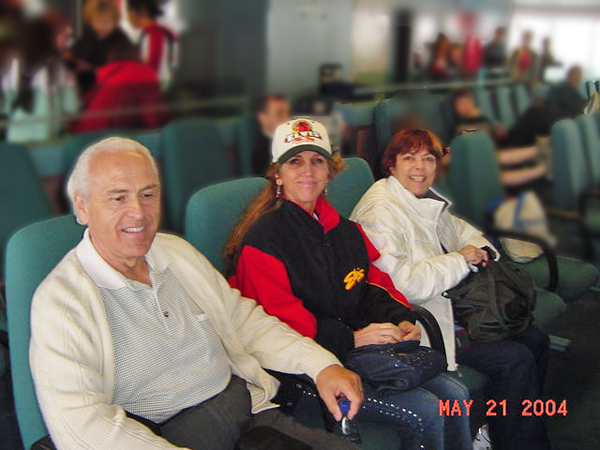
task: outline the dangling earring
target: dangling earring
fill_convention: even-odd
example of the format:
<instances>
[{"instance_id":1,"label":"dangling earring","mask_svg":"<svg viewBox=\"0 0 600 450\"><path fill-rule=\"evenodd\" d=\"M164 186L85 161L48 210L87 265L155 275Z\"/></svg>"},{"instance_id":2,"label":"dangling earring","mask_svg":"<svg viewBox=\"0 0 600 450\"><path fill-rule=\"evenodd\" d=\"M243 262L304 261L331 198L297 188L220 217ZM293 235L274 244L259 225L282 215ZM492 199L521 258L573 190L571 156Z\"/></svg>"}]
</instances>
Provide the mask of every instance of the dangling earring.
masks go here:
<instances>
[{"instance_id":1,"label":"dangling earring","mask_svg":"<svg viewBox=\"0 0 600 450\"><path fill-rule=\"evenodd\" d=\"M276 193L276 198L281 198L281 194L282 192L281 187L281 183L278 179L276 183L277 184Z\"/></svg>"},{"instance_id":2,"label":"dangling earring","mask_svg":"<svg viewBox=\"0 0 600 450\"><path fill-rule=\"evenodd\" d=\"M328 183L327 185L326 183L324 190L324 195L327 196L329 195Z\"/></svg>"}]
</instances>

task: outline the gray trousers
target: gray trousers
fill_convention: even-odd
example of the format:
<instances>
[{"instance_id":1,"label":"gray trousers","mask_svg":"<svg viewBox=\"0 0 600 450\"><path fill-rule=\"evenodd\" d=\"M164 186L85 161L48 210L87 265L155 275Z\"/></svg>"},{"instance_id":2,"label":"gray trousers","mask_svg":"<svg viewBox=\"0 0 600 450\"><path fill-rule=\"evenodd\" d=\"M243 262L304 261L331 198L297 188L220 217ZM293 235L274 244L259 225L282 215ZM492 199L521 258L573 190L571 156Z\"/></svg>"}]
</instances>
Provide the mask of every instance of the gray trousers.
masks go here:
<instances>
[{"instance_id":1,"label":"gray trousers","mask_svg":"<svg viewBox=\"0 0 600 450\"><path fill-rule=\"evenodd\" d=\"M196 406L184 410L165 423L160 426L164 438L175 445L192 449L215 450L233 450L241 434L245 433L257 427L264 426L273 428L286 435L301 441L316 450L351 450L356 448L337 437L320 429L313 429L297 423L290 417L275 409L269 410L256 414L251 414L251 401L249 392L244 381L233 375L230 382L225 390L216 396Z\"/></svg>"}]
</instances>

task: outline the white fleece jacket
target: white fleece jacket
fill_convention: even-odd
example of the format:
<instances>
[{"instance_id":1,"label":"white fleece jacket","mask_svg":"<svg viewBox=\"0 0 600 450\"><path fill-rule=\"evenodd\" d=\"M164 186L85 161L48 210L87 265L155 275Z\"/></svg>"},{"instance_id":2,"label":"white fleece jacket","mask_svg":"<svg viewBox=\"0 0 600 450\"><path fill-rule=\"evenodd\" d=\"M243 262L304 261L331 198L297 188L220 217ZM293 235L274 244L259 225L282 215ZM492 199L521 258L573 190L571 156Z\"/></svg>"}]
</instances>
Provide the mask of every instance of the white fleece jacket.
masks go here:
<instances>
[{"instance_id":1,"label":"white fleece jacket","mask_svg":"<svg viewBox=\"0 0 600 450\"><path fill-rule=\"evenodd\" d=\"M370 239L382 255L374 264L390 275L397 289L403 293L411 303L418 304L426 308L434 315L442 330L448 362L448 370L456 370L454 327L454 319L450 301L441 294L455 286L467 276L470 271L464 257L457 252L469 244L480 248L488 246L498 254L495 248L483 237L482 233L466 222L448 213L450 202L432 190L426 198L418 198L404 188L396 178L391 176L375 183L363 196L352 212L351 219L360 223Z\"/></svg>"},{"instance_id":2,"label":"white fleece jacket","mask_svg":"<svg viewBox=\"0 0 600 450\"><path fill-rule=\"evenodd\" d=\"M177 448L136 421L128 418L121 407L112 403L114 384L114 362L113 347L104 305L97 287L84 270L72 249L36 290L32 303L30 356L31 368L40 407L53 440L59 449L122 450L169 449ZM170 268L189 294L208 315L223 342L233 373L246 380L251 395L253 414L274 407L270 400L276 393L279 383L260 367L290 373L306 373L314 379L321 370L332 364L340 364L337 358L310 339L301 336L274 317L267 315L254 301L240 296L198 251L180 237L158 233L150 251L155 260L169 260Z\"/></svg>"}]
</instances>

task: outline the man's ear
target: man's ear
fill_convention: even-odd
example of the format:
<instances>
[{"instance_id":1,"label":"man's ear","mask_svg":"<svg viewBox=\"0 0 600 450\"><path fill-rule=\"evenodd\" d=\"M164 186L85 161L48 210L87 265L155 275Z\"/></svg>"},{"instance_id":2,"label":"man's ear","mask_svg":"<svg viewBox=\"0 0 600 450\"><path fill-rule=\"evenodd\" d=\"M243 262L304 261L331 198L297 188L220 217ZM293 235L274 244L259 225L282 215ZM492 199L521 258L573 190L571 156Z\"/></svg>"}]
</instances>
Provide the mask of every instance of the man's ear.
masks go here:
<instances>
[{"instance_id":1,"label":"man's ear","mask_svg":"<svg viewBox=\"0 0 600 450\"><path fill-rule=\"evenodd\" d=\"M87 225L89 220L89 216L86 204L83 198L79 192L75 192L73 198L74 211L77 218L77 222L83 225Z\"/></svg>"}]
</instances>

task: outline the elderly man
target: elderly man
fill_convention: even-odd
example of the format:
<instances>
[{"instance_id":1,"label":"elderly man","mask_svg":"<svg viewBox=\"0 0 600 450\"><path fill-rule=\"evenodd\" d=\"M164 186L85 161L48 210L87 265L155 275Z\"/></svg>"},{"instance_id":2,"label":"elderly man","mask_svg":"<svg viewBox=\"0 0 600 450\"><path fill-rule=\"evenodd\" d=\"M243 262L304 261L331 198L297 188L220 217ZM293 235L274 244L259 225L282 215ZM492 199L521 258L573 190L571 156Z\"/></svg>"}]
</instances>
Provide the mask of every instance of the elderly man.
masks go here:
<instances>
[{"instance_id":1,"label":"elderly man","mask_svg":"<svg viewBox=\"0 0 600 450\"><path fill-rule=\"evenodd\" d=\"M315 380L319 393L337 420L342 418L335 399L342 394L352 401L351 417L357 412L362 399L360 378L343 368L334 356L266 313L251 300L241 297L193 247L176 236L159 233L161 187L156 167L148 149L131 140L111 137L84 150L68 182L68 192L79 222L88 226L80 245L68 253L37 289L32 303L30 360L39 403L52 438L59 449L172 449L176 448L233 449L239 436L257 427L267 426L315 449L344 449L349 445L324 431L305 428L279 412L271 401L279 384L260 367L288 373L306 373Z\"/></svg>"}]
</instances>

